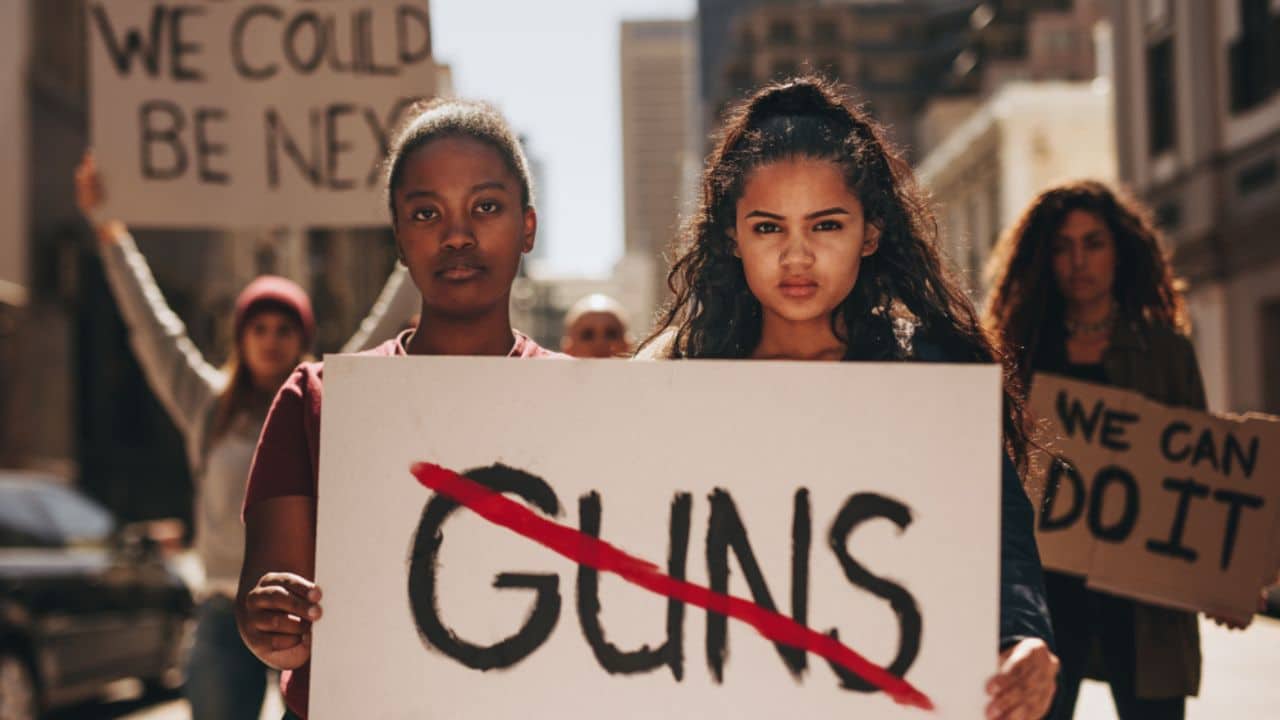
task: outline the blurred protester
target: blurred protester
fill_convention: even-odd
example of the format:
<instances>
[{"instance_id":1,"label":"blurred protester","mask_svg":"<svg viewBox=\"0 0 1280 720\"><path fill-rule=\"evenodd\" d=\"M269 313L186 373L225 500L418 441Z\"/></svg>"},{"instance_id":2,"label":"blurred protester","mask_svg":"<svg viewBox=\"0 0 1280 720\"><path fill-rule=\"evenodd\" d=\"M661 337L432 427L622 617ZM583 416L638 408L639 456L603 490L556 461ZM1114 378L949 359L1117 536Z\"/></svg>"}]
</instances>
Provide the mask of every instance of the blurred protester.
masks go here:
<instances>
[{"instance_id":1,"label":"blurred protester","mask_svg":"<svg viewBox=\"0 0 1280 720\"><path fill-rule=\"evenodd\" d=\"M258 718L266 687L267 668L243 645L234 620L234 603L244 548L241 508L251 459L274 392L307 355L315 335L315 322L309 297L296 283L282 277L261 276L245 287L236 300L233 319L234 343L230 358L221 369L210 363L190 339L185 326L168 305L126 227L117 220L97 217L105 195L92 155L87 152L75 175L77 204L94 227L108 283L128 329L131 346L152 390L182 434L194 485L195 551L205 571L195 639L184 686L195 720ZM380 316L364 321L376 333Z\"/></svg>"},{"instance_id":2,"label":"blurred protester","mask_svg":"<svg viewBox=\"0 0 1280 720\"><path fill-rule=\"evenodd\" d=\"M577 301L567 312L564 322L564 330L561 342L561 352L579 358L612 358L629 354L629 342L625 310L619 302L604 294L591 294Z\"/></svg>"},{"instance_id":3,"label":"blurred protester","mask_svg":"<svg viewBox=\"0 0 1280 720\"><path fill-rule=\"evenodd\" d=\"M1163 250L1161 240L1147 209L1098 182L1080 180L1043 191L999 241L992 263L993 285L985 323L1016 361L1025 387L1034 372L1046 372L1137 391L1163 404L1203 410L1206 404L1200 371L1188 334L1189 324L1184 301ZM1201 663L1197 615L1087 589L1082 578L1047 571L1046 592L1062 665L1059 697L1052 718L1072 718L1082 677L1108 680L1120 720L1184 718L1186 697L1198 693Z\"/></svg>"}]
</instances>

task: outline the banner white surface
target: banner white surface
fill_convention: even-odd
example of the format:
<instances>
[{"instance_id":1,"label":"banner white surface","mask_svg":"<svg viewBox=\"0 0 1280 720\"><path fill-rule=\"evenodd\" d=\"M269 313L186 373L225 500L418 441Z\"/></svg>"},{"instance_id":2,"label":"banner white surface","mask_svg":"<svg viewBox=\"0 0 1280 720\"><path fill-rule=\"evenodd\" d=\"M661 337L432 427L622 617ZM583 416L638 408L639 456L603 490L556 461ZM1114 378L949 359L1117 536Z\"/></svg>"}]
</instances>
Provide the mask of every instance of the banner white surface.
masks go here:
<instances>
[{"instance_id":1,"label":"banner white surface","mask_svg":"<svg viewBox=\"0 0 1280 720\"><path fill-rule=\"evenodd\" d=\"M314 628L310 713L314 719L431 718L980 717L985 703L984 682L995 670L998 624L1000 469L999 373L993 366L577 361L336 356L325 363L316 579L324 591L325 617ZM880 667L893 666L936 707L933 713L895 702L883 692L847 689L824 657L779 649L752 627L583 566L424 487L409 469L421 460L515 491L513 506L569 529L569 550L600 559L584 532L657 566L657 573L767 606L824 636L837 630L839 641Z\"/></svg>"}]
</instances>

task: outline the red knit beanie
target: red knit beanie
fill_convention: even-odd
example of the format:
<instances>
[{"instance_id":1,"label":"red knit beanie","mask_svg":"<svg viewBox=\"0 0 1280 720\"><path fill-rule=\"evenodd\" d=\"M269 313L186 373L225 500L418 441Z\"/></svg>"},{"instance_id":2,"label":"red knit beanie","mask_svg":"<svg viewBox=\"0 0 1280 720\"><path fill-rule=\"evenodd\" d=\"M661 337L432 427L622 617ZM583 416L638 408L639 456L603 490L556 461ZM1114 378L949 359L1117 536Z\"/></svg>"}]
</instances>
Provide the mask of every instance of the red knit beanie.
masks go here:
<instances>
[{"instance_id":1,"label":"red knit beanie","mask_svg":"<svg viewBox=\"0 0 1280 720\"><path fill-rule=\"evenodd\" d=\"M294 312L303 332L303 347L310 347L315 333L315 322L311 303L305 291L295 282L280 276L264 275L256 278L244 288L236 300L234 316L234 337L239 339L246 323L256 306L263 304L277 304Z\"/></svg>"}]
</instances>

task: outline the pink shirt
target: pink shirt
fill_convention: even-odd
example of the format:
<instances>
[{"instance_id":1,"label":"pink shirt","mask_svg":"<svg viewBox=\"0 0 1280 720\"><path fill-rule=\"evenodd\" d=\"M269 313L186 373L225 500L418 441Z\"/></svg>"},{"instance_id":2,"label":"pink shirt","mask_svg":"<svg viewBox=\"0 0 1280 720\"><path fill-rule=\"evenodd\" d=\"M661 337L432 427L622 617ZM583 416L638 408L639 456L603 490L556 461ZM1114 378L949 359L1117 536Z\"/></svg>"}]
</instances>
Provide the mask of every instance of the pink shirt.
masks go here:
<instances>
[{"instance_id":1,"label":"pink shirt","mask_svg":"<svg viewBox=\"0 0 1280 720\"><path fill-rule=\"evenodd\" d=\"M300 364L277 393L267 417L251 467L244 504L245 509L270 498L290 496L317 497L323 369L323 362ZM281 676L281 687L287 707L301 718L307 717L309 689L309 663L294 671L284 671ZM541 347L528 337L516 332L511 357L526 358L566 357ZM398 337L360 354L375 356L406 356L404 345L411 331L407 330Z\"/></svg>"}]
</instances>

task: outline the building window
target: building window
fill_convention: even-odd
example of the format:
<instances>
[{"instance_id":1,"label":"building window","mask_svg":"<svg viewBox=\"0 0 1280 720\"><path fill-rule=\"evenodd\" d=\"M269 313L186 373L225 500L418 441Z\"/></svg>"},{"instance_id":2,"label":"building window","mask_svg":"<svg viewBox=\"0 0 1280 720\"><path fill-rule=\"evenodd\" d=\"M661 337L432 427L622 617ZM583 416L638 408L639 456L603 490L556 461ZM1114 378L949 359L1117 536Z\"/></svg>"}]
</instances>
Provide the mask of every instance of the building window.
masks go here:
<instances>
[{"instance_id":1,"label":"building window","mask_svg":"<svg viewBox=\"0 0 1280 720\"><path fill-rule=\"evenodd\" d=\"M1174 147L1175 141L1175 117L1174 44L1172 36L1168 36L1149 45L1147 49L1147 72L1149 150L1152 155L1157 155Z\"/></svg>"},{"instance_id":2,"label":"building window","mask_svg":"<svg viewBox=\"0 0 1280 720\"><path fill-rule=\"evenodd\" d=\"M1182 206L1176 201L1168 201L1157 206L1155 210L1155 220L1158 227L1166 232L1173 232L1179 229L1182 224Z\"/></svg>"},{"instance_id":3,"label":"building window","mask_svg":"<svg viewBox=\"0 0 1280 720\"><path fill-rule=\"evenodd\" d=\"M837 79L841 77L842 73L842 65L839 57L830 56L821 58L817 61L817 70L824 75L833 79Z\"/></svg>"},{"instance_id":4,"label":"building window","mask_svg":"<svg viewBox=\"0 0 1280 720\"><path fill-rule=\"evenodd\" d=\"M1240 195L1248 195L1270 186L1276 181L1279 170L1276 157L1272 156L1252 164L1242 169L1237 175L1236 181L1237 189Z\"/></svg>"},{"instance_id":5,"label":"building window","mask_svg":"<svg viewBox=\"0 0 1280 720\"><path fill-rule=\"evenodd\" d=\"M1263 354L1261 367L1265 368L1264 385L1264 412L1280 414L1280 364L1273 361L1280 355L1280 299L1273 299L1262 306L1263 341L1261 350Z\"/></svg>"},{"instance_id":6,"label":"building window","mask_svg":"<svg viewBox=\"0 0 1280 720\"><path fill-rule=\"evenodd\" d=\"M795 26L793 22L783 20L773 21L769 26L768 37L770 44L789 45L794 45L797 39Z\"/></svg>"},{"instance_id":7,"label":"building window","mask_svg":"<svg viewBox=\"0 0 1280 720\"><path fill-rule=\"evenodd\" d=\"M1269 0L1239 0L1241 31L1239 37L1229 46L1229 69L1231 80L1231 109L1233 113L1245 112L1263 103L1280 88L1280 13L1271 12Z\"/></svg>"},{"instance_id":8,"label":"building window","mask_svg":"<svg viewBox=\"0 0 1280 720\"><path fill-rule=\"evenodd\" d=\"M750 68L743 64L732 67L727 75L728 85L732 92L736 94L741 93L751 88L754 84Z\"/></svg>"},{"instance_id":9,"label":"building window","mask_svg":"<svg viewBox=\"0 0 1280 720\"><path fill-rule=\"evenodd\" d=\"M773 62L771 70L771 76L775 79L792 77L799 73L799 66L793 59L780 59Z\"/></svg>"},{"instance_id":10,"label":"building window","mask_svg":"<svg viewBox=\"0 0 1280 720\"><path fill-rule=\"evenodd\" d=\"M840 34L838 26L834 22L828 21L819 21L813 28L813 37L816 44L825 45L837 44L840 40Z\"/></svg>"}]
</instances>

